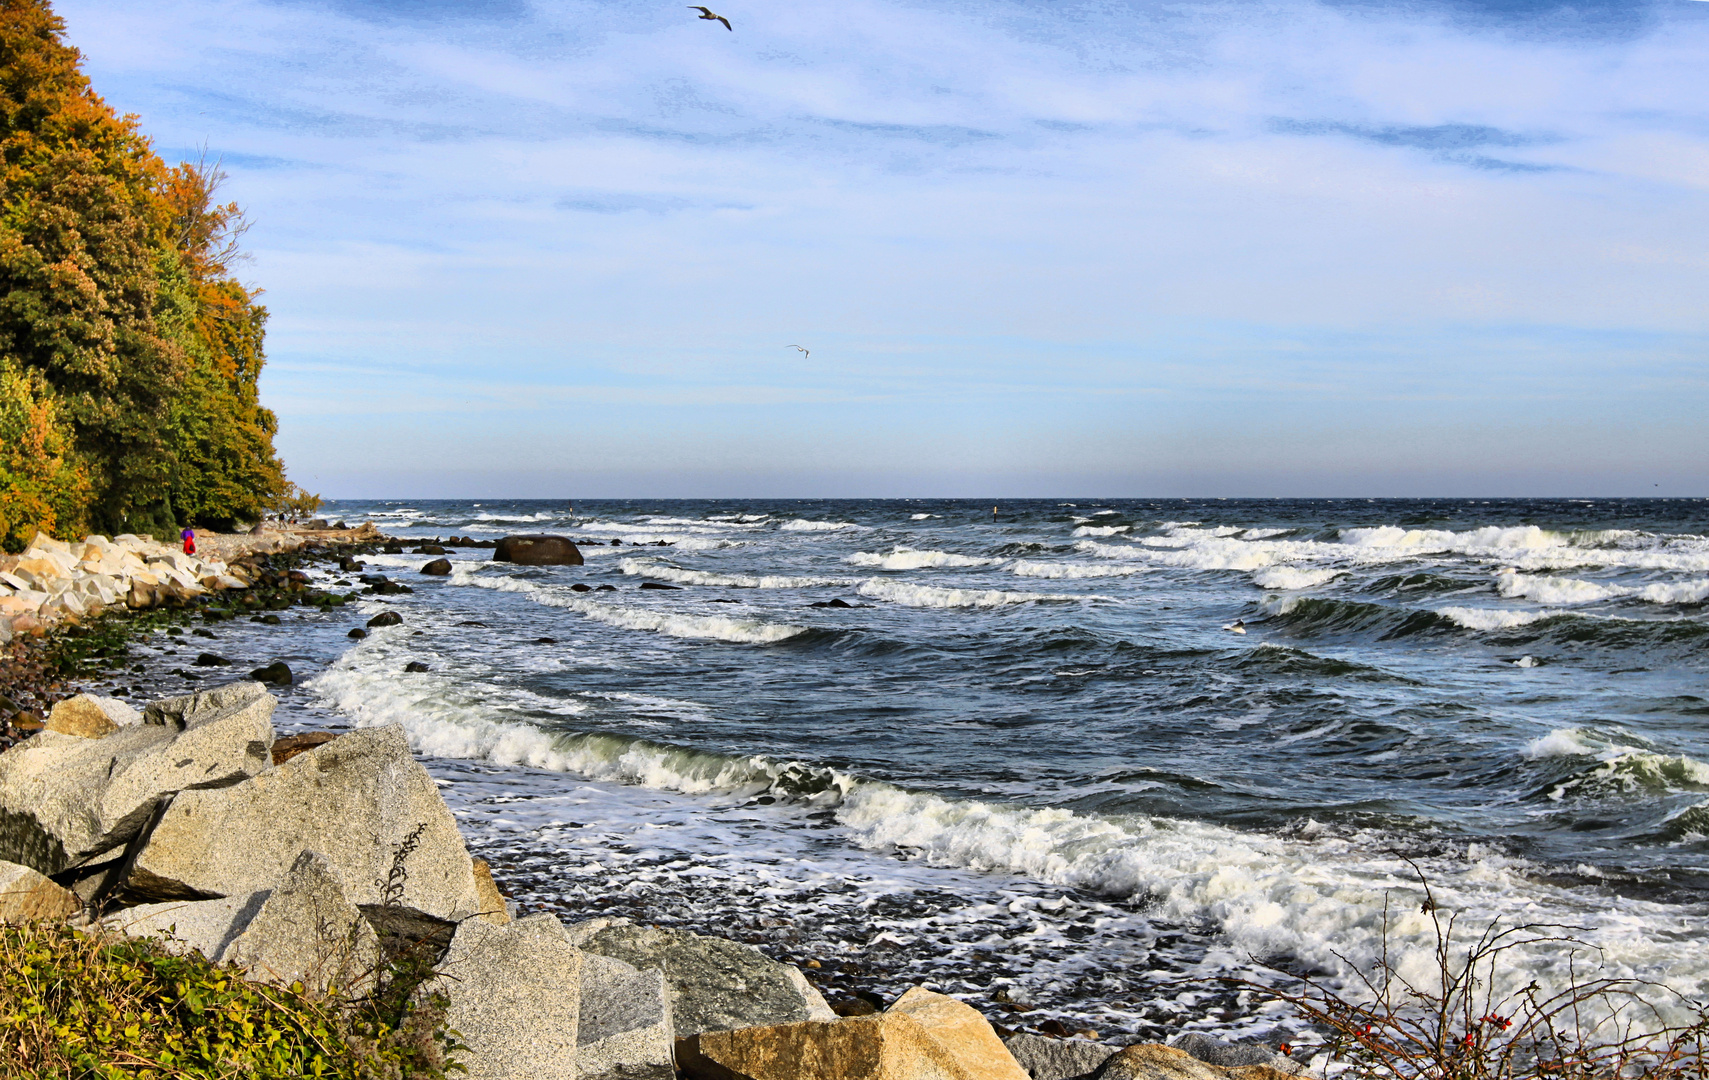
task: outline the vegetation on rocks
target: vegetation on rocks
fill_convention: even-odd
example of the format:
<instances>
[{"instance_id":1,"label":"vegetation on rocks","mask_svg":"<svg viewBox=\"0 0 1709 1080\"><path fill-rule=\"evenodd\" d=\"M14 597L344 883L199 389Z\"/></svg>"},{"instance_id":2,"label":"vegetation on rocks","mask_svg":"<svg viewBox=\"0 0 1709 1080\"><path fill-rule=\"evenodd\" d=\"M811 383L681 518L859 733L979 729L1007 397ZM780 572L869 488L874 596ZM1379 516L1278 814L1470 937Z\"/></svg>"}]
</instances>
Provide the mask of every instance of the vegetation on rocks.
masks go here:
<instances>
[{"instance_id":1,"label":"vegetation on rocks","mask_svg":"<svg viewBox=\"0 0 1709 1080\"><path fill-rule=\"evenodd\" d=\"M169 167L154 153L133 116L119 117L91 88L47 0L0 0L0 544L16 551L40 528L65 539L88 532L158 534L192 523L216 527L257 518L286 490L282 467L272 448L276 419L257 400L266 310L232 272L244 223L237 205L215 201L223 173L206 160Z\"/></svg>"},{"instance_id":2,"label":"vegetation on rocks","mask_svg":"<svg viewBox=\"0 0 1709 1080\"><path fill-rule=\"evenodd\" d=\"M60 1078L219 1080L318 1077L355 1080L438 1079L461 1069L445 1055L457 1043L443 1027L443 1001L417 992L416 982L390 979L386 996L313 995L297 984L281 988L243 980L235 966L214 964L193 951L178 957L158 938L114 939L47 923L0 927L0 1031L0 1075Z\"/></svg>"}]
</instances>

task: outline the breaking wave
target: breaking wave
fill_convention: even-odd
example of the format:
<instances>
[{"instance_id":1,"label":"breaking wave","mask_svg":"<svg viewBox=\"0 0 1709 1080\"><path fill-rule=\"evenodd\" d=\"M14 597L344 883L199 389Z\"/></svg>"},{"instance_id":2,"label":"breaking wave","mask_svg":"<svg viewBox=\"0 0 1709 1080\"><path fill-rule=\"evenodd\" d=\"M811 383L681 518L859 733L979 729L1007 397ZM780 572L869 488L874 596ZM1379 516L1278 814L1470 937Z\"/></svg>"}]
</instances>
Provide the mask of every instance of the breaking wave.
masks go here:
<instances>
[{"instance_id":1,"label":"breaking wave","mask_svg":"<svg viewBox=\"0 0 1709 1080\"><path fill-rule=\"evenodd\" d=\"M847 557L845 561L853 565L886 570L907 570L927 568L958 567L979 567L997 565L1005 560L998 558L975 557L935 550L918 550L897 546L892 552L885 554L858 552Z\"/></svg>"}]
</instances>

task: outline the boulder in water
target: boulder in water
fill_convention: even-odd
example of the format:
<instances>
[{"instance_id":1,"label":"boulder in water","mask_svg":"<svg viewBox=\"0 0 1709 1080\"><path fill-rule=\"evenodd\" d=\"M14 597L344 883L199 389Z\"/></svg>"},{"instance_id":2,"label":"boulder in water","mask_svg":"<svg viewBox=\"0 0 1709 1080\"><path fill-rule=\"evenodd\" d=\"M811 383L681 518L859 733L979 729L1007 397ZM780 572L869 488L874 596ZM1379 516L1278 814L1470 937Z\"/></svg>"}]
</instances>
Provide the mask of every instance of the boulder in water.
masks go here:
<instances>
[{"instance_id":1,"label":"boulder in water","mask_svg":"<svg viewBox=\"0 0 1709 1080\"><path fill-rule=\"evenodd\" d=\"M425 575L436 576L448 576L452 570L452 565L448 559L439 558L431 561L423 566L420 572Z\"/></svg>"},{"instance_id":2,"label":"boulder in water","mask_svg":"<svg viewBox=\"0 0 1709 1080\"><path fill-rule=\"evenodd\" d=\"M507 536L497 542L493 557L494 561L504 561L522 565L542 566L547 565L583 565L584 560L577 546L566 537L542 534Z\"/></svg>"}]
</instances>

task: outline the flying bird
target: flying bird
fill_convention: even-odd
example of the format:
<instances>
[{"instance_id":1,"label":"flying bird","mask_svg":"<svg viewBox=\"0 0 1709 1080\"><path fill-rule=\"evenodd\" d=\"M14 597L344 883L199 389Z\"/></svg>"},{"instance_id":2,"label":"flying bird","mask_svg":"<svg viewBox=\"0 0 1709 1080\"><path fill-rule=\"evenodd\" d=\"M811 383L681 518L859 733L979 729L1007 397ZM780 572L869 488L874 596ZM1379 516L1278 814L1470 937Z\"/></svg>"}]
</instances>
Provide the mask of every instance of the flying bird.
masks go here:
<instances>
[{"instance_id":1,"label":"flying bird","mask_svg":"<svg viewBox=\"0 0 1709 1080\"><path fill-rule=\"evenodd\" d=\"M1237 619L1233 623L1223 626L1223 629L1237 634L1246 634L1247 632L1243 620Z\"/></svg>"},{"instance_id":2,"label":"flying bird","mask_svg":"<svg viewBox=\"0 0 1709 1080\"><path fill-rule=\"evenodd\" d=\"M697 18L704 20L713 20L721 22L728 30L734 30L728 19L713 12L705 6L689 5L690 10L697 10L702 13Z\"/></svg>"},{"instance_id":3,"label":"flying bird","mask_svg":"<svg viewBox=\"0 0 1709 1080\"><path fill-rule=\"evenodd\" d=\"M804 359L810 357L810 350L798 345L792 345L791 348L797 349L803 353Z\"/></svg>"}]
</instances>

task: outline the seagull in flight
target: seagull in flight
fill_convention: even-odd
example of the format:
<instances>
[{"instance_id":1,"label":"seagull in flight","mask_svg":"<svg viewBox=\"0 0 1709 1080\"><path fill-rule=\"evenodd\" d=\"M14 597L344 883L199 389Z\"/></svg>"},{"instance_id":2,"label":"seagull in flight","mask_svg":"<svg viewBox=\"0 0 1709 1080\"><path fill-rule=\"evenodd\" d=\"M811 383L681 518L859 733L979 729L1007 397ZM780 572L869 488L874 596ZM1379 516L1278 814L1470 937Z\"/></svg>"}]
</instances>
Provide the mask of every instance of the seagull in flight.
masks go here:
<instances>
[{"instance_id":1,"label":"seagull in flight","mask_svg":"<svg viewBox=\"0 0 1709 1080\"><path fill-rule=\"evenodd\" d=\"M728 19L711 11L710 9L704 6L694 5L689 5L690 10L697 10L702 13L697 18L704 20L714 20L723 23L727 30L734 30Z\"/></svg>"},{"instance_id":2,"label":"seagull in flight","mask_svg":"<svg viewBox=\"0 0 1709 1080\"><path fill-rule=\"evenodd\" d=\"M810 356L810 350L798 345L792 345L791 348L794 348L802 352L805 360Z\"/></svg>"},{"instance_id":3,"label":"seagull in flight","mask_svg":"<svg viewBox=\"0 0 1709 1080\"><path fill-rule=\"evenodd\" d=\"M1223 626L1223 629L1237 634L1246 634L1247 632L1243 620L1237 618L1233 623Z\"/></svg>"}]
</instances>

